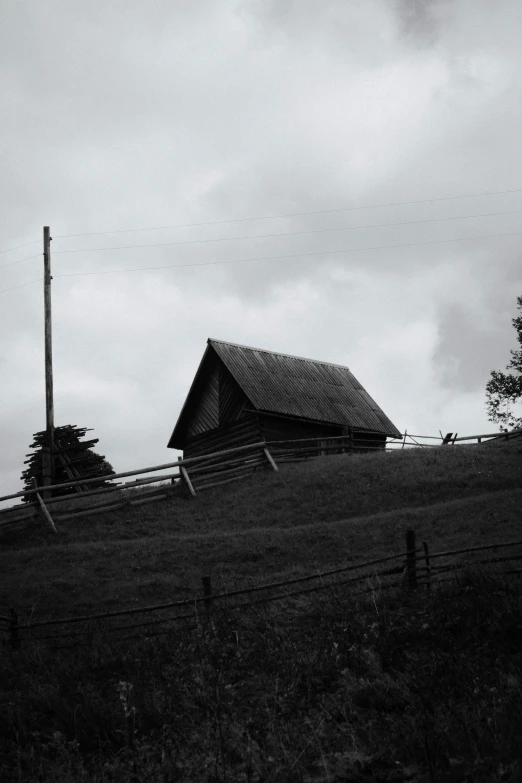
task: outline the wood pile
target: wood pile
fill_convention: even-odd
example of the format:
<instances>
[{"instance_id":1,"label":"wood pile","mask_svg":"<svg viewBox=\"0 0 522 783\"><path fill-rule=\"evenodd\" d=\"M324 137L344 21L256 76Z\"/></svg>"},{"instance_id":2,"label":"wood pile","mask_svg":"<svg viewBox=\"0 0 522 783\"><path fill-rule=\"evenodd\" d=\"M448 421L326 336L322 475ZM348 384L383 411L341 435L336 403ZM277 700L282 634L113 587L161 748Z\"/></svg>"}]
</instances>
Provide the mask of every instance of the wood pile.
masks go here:
<instances>
[{"instance_id":1,"label":"wood pile","mask_svg":"<svg viewBox=\"0 0 522 783\"><path fill-rule=\"evenodd\" d=\"M79 485L52 491L54 496L63 495L72 495L81 490L108 487L112 485L102 477L115 473L112 467L103 456L96 453L91 449L99 442L97 438L86 440L81 440L89 430L71 425L67 425L54 428L54 447L53 484L100 476L100 481L87 486ZM43 449L47 447L47 431L42 431L34 434L32 443L30 447L34 450L23 463L29 465L23 472L21 478L24 483L24 489L30 489L33 477L40 488L43 484ZM35 498L29 496L25 502L29 502Z\"/></svg>"}]
</instances>

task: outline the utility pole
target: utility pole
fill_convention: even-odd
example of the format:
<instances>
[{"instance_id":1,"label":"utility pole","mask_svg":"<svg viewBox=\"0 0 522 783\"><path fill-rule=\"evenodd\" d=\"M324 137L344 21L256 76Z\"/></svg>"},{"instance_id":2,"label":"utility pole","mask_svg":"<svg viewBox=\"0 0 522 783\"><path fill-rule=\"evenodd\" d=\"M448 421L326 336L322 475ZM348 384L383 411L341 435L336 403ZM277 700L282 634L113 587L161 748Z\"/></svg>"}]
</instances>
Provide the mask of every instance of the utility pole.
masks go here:
<instances>
[{"instance_id":1,"label":"utility pole","mask_svg":"<svg viewBox=\"0 0 522 783\"><path fill-rule=\"evenodd\" d=\"M45 379L46 401L46 420L47 446L43 448L42 454L43 462L43 484L47 485L53 483L54 467L54 413L53 390L52 351L51 289L51 274L50 229L47 225L43 230L44 282L44 309L45 331Z\"/></svg>"}]
</instances>

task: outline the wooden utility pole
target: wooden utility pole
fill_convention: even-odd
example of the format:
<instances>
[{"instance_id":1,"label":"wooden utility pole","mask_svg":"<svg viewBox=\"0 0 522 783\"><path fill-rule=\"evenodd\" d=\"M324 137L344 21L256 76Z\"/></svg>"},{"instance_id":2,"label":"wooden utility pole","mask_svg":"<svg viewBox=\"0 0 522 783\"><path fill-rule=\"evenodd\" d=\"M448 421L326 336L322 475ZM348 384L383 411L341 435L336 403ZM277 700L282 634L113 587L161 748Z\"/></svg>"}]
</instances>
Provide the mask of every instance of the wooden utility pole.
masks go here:
<instances>
[{"instance_id":1,"label":"wooden utility pole","mask_svg":"<svg viewBox=\"0 0 522 783\"><path fill-rule=\"evenodd\" d=\"M43 485L53 484L54 462L54 412L53 389L52 354L52 330L51 307L51 256L50 247L51 239L49 226L44 226L43 231L44 281L44 308L45 330L45 378L46 400L46 417L47 447L43 449L42 455L43 461Z\"/></svg>"}]
</instances>

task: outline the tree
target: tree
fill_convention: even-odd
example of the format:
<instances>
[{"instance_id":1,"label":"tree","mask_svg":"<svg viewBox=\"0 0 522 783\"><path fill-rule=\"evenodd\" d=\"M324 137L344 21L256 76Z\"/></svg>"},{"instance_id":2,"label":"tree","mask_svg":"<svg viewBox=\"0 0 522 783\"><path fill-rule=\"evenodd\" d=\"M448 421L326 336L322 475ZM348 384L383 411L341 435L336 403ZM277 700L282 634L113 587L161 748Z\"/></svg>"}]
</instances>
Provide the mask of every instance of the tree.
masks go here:
<instances>
[{"instance_id":1,"label":"tree","mask_svg":"<svg viewBox=\"0 0 522 783\"><path fill-rule=\"evenodd\" d=\"M502 431L506 431L510 428L522 428L522 416L516 416L512 411L511 406L522 400L522 349L510 351L511 360L505 369L515 371L508 374L492 370L490 379L486 385L486 406L489 420L493 422L500 422ZM517 308L521 314L512 320L513 325L516 331L518 342L522 347L522 296L518 296L517 301Z\"/></svg>"}]
</instances>

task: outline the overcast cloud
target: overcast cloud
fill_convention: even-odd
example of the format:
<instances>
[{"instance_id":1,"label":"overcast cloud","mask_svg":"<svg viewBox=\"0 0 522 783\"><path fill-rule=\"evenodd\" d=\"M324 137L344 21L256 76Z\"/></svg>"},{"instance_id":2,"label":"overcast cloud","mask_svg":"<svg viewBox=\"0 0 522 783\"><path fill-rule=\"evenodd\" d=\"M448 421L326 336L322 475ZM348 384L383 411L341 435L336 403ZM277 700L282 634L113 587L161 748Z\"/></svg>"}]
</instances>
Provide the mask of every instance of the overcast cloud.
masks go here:
<instances>
[{"instance_id":1,"label":"overcast cloud","mask_svg":"<svg viewBox=\"0 0 522 783\"><path fill-rule=\"evenodd\" d=\"M169 460L166 444L209 337L347 365L399 428L428 435L457 430L463 434L496 429L486 419L483 391L491 369L503 369L516 342L511 322L522 287L522 189L522 175L521 140L522 4L517 0L320 0L71 1L1 0L0 86L2 97L0 201L2 208L0 250L38 241L0 257L0 293L1 454L0 491L16 491L32 433L45 427L42 284L23 285L42 276L42 256L13 264L41 251L42 225L52 226L55 423L93 427L102 452L118 471ZM86 275L142 267L145 271ZM494 195L436 200L480 192ZM136 229L181 225L185 227L143 231ZM317 213L272 219L267 216Z\"/></svg>"}]
</instances>

